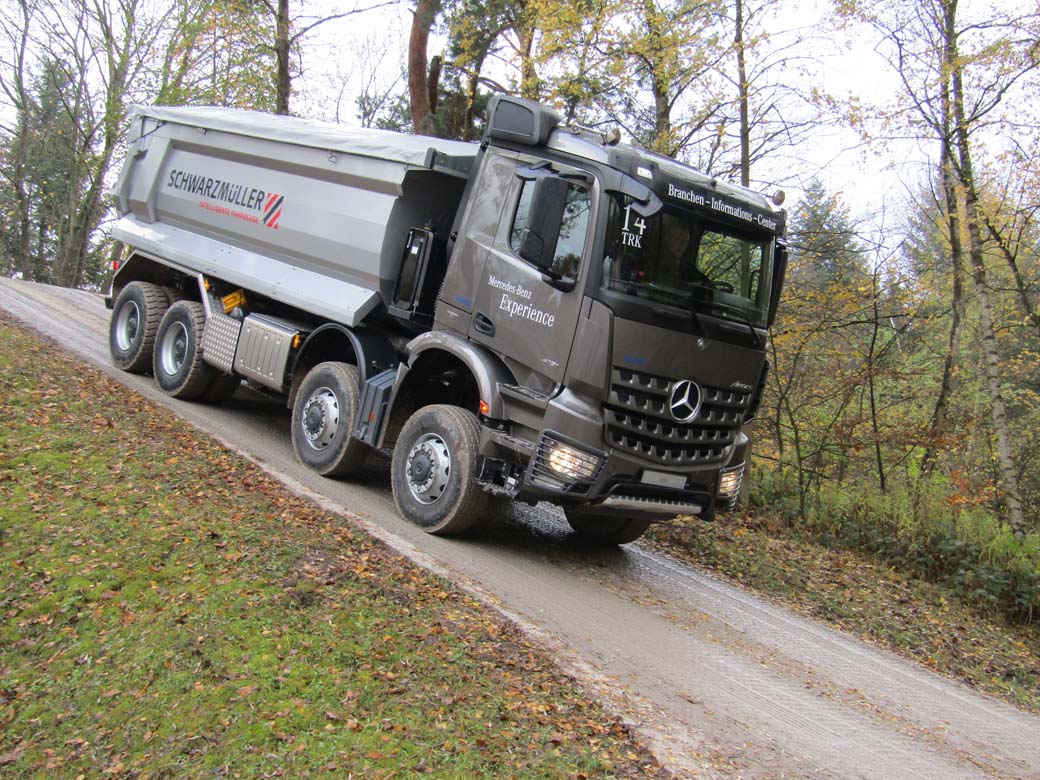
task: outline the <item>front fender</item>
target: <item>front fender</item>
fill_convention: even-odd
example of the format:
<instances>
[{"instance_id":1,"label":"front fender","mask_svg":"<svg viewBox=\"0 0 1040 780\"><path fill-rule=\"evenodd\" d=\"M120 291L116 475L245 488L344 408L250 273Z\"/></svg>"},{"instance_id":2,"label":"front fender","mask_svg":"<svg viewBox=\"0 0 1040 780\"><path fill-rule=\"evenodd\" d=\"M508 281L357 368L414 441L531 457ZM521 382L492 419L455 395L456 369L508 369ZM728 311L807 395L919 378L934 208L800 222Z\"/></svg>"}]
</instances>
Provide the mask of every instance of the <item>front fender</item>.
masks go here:
<instances>
[{"instance_id":1,"label":"front fender","mask_svg":"<svg viewBox=\"0 0 1040 780\"><path fill-rule=\"evenodd\" d=\"M512 384L516 381L506 366L493 352L462 337L448 332L432 331L420 335L411 341L406 348L408 357L405 364L400 367L391 402L391 408L398 390L404 383L405 377L421 356L431 350L438 350L457 357L471 372L478 386L481 400L489 405L487 416L494 419L504 419L505 407L498 389L498 384Z\"/></svg>"}]
</instances>

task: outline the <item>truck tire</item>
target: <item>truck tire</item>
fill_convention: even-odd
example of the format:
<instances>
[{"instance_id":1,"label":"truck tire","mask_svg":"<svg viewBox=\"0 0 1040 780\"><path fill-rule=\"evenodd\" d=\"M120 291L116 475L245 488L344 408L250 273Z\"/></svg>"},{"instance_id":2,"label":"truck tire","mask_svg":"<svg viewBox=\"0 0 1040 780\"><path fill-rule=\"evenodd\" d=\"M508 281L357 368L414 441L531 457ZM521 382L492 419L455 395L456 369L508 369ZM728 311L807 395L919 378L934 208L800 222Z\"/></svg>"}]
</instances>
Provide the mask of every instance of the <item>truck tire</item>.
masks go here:
<instances>
[{"instance_id":1,"label":"truck tire","mask_svg":"<svg viewBox=\"0 0 1040 780\"><path fill-rule=\"evenodd\" d=\"M161 288L169 301L169 305L172 305L177 302L185 299L185 296L181 290L177 287L166 285Z\"/></svg>"},{"instance_id":2,"label":"truck tire","mask_svg":"<svg viewBox=\"0 0 1040 780\"><path fill-rule=\"evenodd\" d=\"M487 513L488 497L475 480L480 426L473 412L449 405L432 405L421 408L410 417L402 429L394 448L391 466L391 484L396 505L403 516L429 533L439 535L458 535L470 529Z\"/></svg>"},{"instance_id":3,"label":"truck tire","mask_svg":"<svg viewBox=\"0 0 1040 780\"><path fill-rule=\"evenodd\" d=\"M192 301L182 300L173 304L162 318L155 340L153 367L153 372L157 385L166 395L183 400L195 400L201 398L213 380L215 369L202 360L201 346L202 334L205 322L205 312L202 304Z\"/></svg>"},{"instance_id":4,"label":"truck tire","mask_svg":"<svg viewBox=\"0 0 1040 780\"><path fill-rule=\"evenodd\" d=\"M152 367L155 339L161 321L169 306L169 301L162 287L148 282L130 282L120 293L115 302L110 323L109 345L113 363L121 370L132 373L144 373Z\"/></svg>"},{"instance_id":5,"label":"truck tire","mask_svg":"<svg viewBox=\"0 0 1040 780\"><path fill-rule=\"evenodd\" d=\"M301 462L323 476L345 476L358 471L371 448L352 436L358 411L360 392L359 374L356 367L346 363L329 361L318 364L306 374L297 392L293 408L291 433L294 451Z\"/></svg>"},{"instance_id":6,"label":"truck tire","mask_svg":"<svg viewBox=\"0 0 1040 780\"><path fill-rule=\"evenodd\" d=\"M584 512L567 508L565 512L568 523L578 536L589 542L606 545L618 545L633 542L642 536L649 527L651 521L645 520Z\"/></svg>"}]
</instances>

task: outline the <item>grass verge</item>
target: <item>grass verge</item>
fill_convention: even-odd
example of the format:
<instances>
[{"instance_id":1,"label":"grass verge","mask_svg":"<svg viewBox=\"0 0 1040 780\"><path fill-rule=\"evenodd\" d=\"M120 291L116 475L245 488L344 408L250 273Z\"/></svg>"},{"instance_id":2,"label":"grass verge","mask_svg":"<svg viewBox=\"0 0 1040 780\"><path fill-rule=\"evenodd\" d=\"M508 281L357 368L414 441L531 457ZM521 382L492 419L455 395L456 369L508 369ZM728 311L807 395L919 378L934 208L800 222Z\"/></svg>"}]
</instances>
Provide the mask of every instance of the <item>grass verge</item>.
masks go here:
<instances>
[{"instance_id":1,"label":"grass verge","mask_svg":"<svg viewBox=\"0 0 1040 780\"><path fill-rule=\"evenodd\" d=\"M676 557L718 573L806 615L823 620L844 631L890 649L899 654L1033 712L1040 712L1040 626L1013 626L998 616L983 613L940 585L916 578L863 554L831 549L799 534L796 528L761 515L720 516L713 524L689 518L653 527L649 538Z\"/></svg>"},{"instance_id":2,"label":"grass verge","mask_svg":"<svg viewBox=\"0 0 1040 780\"><path fill-rule=\"evenodd\" d=\"M608 716L515 629L469 597L301 498L165 411L0 318L0 773L4 778L345 777L545 778L658 777L665 774L617 721Z\"/></svg>"}]
</instances>

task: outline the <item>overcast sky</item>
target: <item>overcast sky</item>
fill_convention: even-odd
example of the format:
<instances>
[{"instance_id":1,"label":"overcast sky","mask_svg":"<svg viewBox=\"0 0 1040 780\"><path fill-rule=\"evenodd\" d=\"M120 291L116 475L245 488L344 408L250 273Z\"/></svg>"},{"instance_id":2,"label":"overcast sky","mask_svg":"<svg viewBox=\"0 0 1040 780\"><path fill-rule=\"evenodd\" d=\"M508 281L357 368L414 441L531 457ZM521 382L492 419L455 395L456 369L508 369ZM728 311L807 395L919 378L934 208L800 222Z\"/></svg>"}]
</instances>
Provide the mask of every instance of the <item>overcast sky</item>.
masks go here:
<instances>
[{"instance_id":1,"label":"overcast sky","mask_svg":"<svg viewBox=\"0 0 1040 780\"><path fill-rule=\"evenodd\" d=\"M389 85L403 72L411 14L409 3L402 3L324 26L308 41L304 51L303 72L294 101L294 113L357 124L355 101L363 81L374 77L380 85ZM877 142L864 146L855 134L833 122L815 132L810 143L799 144L792 159L779 160L776 171L762 171L770 184L762 189L784 188L789 194L788 207L798 199L799 187L818 174L829 189L840 193L857 214L876 222L882 208L891 212L904 207L909 192L913 191L924 169L925 152L905 143L897 149ZM838 97L859 96L865 103L886 101L898 85L873 48L873 43L865 30L842 37L826 31L821 22L831 4L825 0L803 0L796 4L785 3L785 13L775 21L775 34L799 34L807 40L798 53L813 57L817 64L812 67L814 85ZM428 51L438 53L444 41L433 37Z\"/></svg>"}]
</instances>

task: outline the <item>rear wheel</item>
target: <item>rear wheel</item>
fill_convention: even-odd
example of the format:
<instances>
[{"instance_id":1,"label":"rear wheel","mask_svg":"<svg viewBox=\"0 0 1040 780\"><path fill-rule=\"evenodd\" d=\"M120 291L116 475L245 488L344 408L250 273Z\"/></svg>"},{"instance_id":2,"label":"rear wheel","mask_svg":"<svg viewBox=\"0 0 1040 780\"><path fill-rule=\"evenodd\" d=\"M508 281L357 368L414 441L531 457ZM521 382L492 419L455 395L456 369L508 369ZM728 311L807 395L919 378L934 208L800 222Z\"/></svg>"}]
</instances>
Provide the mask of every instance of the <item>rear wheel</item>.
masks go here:
<instances>
[{"instance_id":1,"label":"rear wheel","mask_svg":"<svg viewBox=\"0 0 1040 780\"><path fill-rule=\"evenodd\" d=\"M201 350L202 334L205 322L205 311L200 303L182 300L172 305L162 318L155 341L153 371L158 386L165 393L175 398L186 400L201 399L212 382L216 372L213 367L203 362Z\"/></svg>"},{"instance_id":2,"label":"rear wheel","mask_svg":"<svg viewBox=\"0 0 1040 780\"><path fill-rule=\"evenodd\" d=\"M594 543L615 545L629 543L641 537L649 527L651 521L632 518L596 514L569 509L564 510L568 522L577 535L586 540Z\"/></svg>"},{"instance_id":3,"label":"rear wheel","mask_svg":"<svg viewBox=\"0 0 1040 780\"><path fill-rule=\"evenodd\" d=\"M402 429L394 448L391 469L391 484L396 505L403 516L429 533L441 535L456 535L468 530L478 523L487 511L488 497L475 480L480 427L476 416L467 410L447 405L432 405L421 409L411 416Z\"/></svg>"},{"instance_id":4,"label":"rear wheel","mask_svg":"<svg viewBox=\"0 0 1040 780\"><path fill-rule=\"evenodd\" d=\"M345 476L357 471L362 465L370 449L367 445L352 436L358 411L360 391L359 373L355 366L340 362L325 362L316 366L306 374L297 392L293 408L291 433L294 450L299 460L318 473L325 476Z\"/></svg>"},{"instance_id":5,"label":"rear wheel","mask_svg":"<svg viewBox=\"0 0 1040 780\"><path fill-rule=\"evenodd\" d=\"M110 327L110 352L114 363L118 368L131 373L144 373L152 367L154 345L160 323L169 306L169 301L163 287L147 282L131 282L121 291L114 304Z\"/></svg>"}]
</instances>

